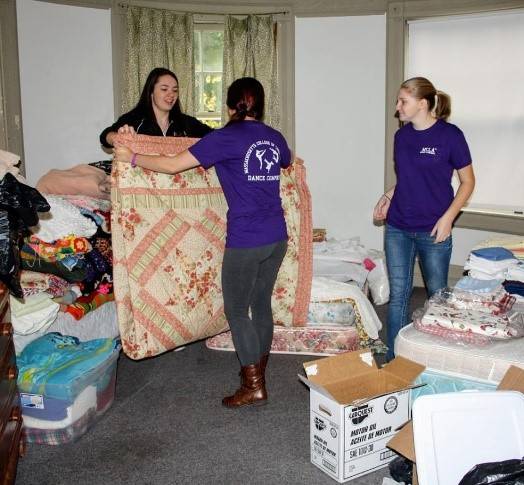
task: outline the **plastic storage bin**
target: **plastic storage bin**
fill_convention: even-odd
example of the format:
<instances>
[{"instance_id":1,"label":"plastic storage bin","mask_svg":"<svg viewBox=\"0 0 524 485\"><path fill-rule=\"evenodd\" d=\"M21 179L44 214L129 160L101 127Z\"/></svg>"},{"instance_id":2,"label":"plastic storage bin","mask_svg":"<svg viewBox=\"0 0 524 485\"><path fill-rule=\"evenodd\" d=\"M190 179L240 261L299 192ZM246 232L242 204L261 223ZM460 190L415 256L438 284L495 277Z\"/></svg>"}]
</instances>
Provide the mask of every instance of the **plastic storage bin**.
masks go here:
<instances>
[{"instance_id":1,"label":"plastic storage bin","mask_svg":"<svg viewBox=\"0 0 524 485\"><path fill-rule=\"evenodd\" d=\"M117 365L120 347L116 341L111 347L112 339L103 339L108 347L90 363L89 370L82 372L70 379L52 380L54 370L39 374L38 355L29 353L27 357L28 366L26 375L22 372L18 380L25 379L21 386L21 401L25 432L28 442L56 445L76 440L84 434L111 405L114 399ZM27 377L35 368L38 374L32 380ZM56 334L58 339L73 339ZM79 342L79 344L87 344L90 342Z\"/></svg>"}]
</instances>

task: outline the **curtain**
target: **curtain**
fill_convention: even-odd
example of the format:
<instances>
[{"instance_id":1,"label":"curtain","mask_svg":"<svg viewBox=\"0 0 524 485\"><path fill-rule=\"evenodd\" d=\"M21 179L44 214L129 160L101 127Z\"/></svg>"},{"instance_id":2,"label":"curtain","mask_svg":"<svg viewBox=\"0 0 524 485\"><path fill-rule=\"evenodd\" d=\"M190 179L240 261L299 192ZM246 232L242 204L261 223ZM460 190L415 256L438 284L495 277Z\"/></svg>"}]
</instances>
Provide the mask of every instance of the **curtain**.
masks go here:
<instances>
[{"instance_id":1,"label":"curtain","mask_svg":"<svg viewBox=\"0 0 524 485\"><path fill-rule=\"evenodd\" d=\"M183 112L194 114L194 67L193 44L193 15L189 13L181 14L166 10L135 7L128 7L125 22L126 26L125 30L127 49L124 67L124 89L122 105L123 112L129 111L136 105L149 72L156 67L164 67L170 69L176 74L179 84L179 97Z\"/></svg>"},{"instance_id":2,"label":"curtain","mask_svg":"<svg viewBox=\"0 0 524 485\"><path fill-rule=\"evenodd\" d=\"M223 99L225 103L228 86L236 79L242 77L254 77L260 81L265 91L265 123L280 130L281 116L281 109L278 91L278 72L276 36L276 24L272 16L267 16L250 15L241 19L228 15L225 19L224 41L223 86ZM223 120L227 120L227 109L224 105L223 112Z\"/></svg>"}]
</instances>

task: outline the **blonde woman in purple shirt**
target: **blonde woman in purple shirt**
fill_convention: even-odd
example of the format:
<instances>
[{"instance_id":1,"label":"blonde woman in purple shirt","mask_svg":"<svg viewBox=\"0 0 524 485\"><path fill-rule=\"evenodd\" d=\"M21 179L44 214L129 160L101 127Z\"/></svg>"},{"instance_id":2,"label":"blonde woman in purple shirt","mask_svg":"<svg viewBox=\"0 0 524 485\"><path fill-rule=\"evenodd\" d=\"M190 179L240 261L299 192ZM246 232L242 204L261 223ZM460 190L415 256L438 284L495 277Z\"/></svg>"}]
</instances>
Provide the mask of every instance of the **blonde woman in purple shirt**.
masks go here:
<instances>
[{"instance_id":1,"label":"blonde woman in purple shirt","mask_svg":"<svg viewBox=\"0 0 524 485\"><path fill-rule=\"evenodd\" d=\"M387 326L388 360L394 357L394 340L401 328L408 323L409 304L412 291L414 263L418 256L429 297L439 289L446 286L452 249L452 227L455 219L473 191L475 180L469 148L462 132L458 127L446 121L451 112L451 101L448 95L436 89L428 79L421 77L405 80L399 88L396 107L398 116L403 125L395 134L394 145L394 158L397 183L381 196L375 207L373 216L375 220L386 220L385 237L385 249L390 288ZM451 184L452 175L456 169L460 183L455 195Z\"/></svg>"},{"instance_id":2,"label":"blonde woman in purple shirt","mask_svg":"<svg viewBox=\"0 0 524 485\"><path fill-rule=\"evenodd\" d=\"M280 170L290 165L292 155L282 134L262 122L264 111L264 89L255 78L241 78L233 82L228 90L226 103L231 118L225 127L212 132L185 151L173 157L135 154L125 147L115 147L115 159L160 172L174 174L200 165L206 169L214 165L228 204L226 245L222 268L222 286L225 312L241 367L241 386L234 394L221 400L224 406L232 408L248 405L267 403L265 372L273 336L273 322L271 298L278 271L286 252L288 235L280 195Z\"/></svg>"}]
</instances>

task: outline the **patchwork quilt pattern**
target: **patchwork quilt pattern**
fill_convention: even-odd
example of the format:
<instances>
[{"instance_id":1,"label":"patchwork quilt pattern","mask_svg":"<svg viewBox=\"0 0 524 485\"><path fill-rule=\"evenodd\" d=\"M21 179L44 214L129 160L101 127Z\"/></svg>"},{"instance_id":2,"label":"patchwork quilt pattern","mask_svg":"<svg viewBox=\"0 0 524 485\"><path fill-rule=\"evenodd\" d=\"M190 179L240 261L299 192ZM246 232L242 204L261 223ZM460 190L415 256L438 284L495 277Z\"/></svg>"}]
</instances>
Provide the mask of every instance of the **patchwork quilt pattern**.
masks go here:
<instances>
[{"instance_id":1,"label":"patchwork quilt pattern","mask_svg":"<svg viewBox=\"0 0 524 485\"><path fill-rule=\"evenodd\" d=\"M200 167L175 175L162 174L114 162L112 173L112 228L114 267L114 287L118 318L124 352L134 360L156 355L184 344L218 334L229 328L224 315L220 275L225 241L227 204L214 169L206 170ZM305 167L298 165L281 172L281 194L289 235L289 247L277 279L273 296L273 311L276 324L287 326L300 326L306 324L312 279L311 198L305 180ZM119 135L119 141L138 153L171 155L178 153L195 143L197 139Z\"/></svg>"}]
</instances>

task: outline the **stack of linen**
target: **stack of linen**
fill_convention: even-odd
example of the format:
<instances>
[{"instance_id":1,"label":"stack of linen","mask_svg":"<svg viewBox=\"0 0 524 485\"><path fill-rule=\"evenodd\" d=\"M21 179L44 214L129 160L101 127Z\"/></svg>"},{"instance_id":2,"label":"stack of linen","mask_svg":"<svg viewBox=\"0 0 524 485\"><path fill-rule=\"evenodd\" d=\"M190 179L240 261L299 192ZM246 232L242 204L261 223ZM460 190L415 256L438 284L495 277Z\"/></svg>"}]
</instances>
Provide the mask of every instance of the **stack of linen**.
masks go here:
<instances>
[{"instance_id":1,"label":"stack of linen","mask_svg":"<svg viewBox=\"0 0 524 485\"><path fill-rule=\"evenodd\" d=\"M486 248L476 249L471 251L464 267L465 270L469 270L469 275L474 278L483 280L506 279L506 275L509 269L519 265L519 261L510 250L502 247L490 247Z\"/></svg>"},{"instance_id":2,"label":"stack of linen","mask_svg":"<svg viewBox=\"0 0 524 485\"><path fill-rule=\"evenodd\" d=\"M387 349L379 338L381 323L370 301L357 285L344 283L321 277L313 277L307 325L300 327L291 327L275 326L271 352L290 354L331 355L370 347L375 353L385 353ZM207 347L216 350L225 350L234 351L234 346L230 332L225 332L206 340Z\"/></svg>"},{"instance_id":3,"label":"stack of linen","mask_svg":"<svg viewBox=\"0 0 524 485\"><path fill-rule=\"evenodd\" d=\"M32 234L24 238L20 254L22 271L20 281L24 297L20 299L11 296L11 314L15 337L15 347L18 354L31 341L47 332L54 331L75 335L63 328L53 328L59 319L74 323L105 303L114 301L112 278L112 258L110 228L110 202L83 196L67 196L45 195L51 209L48 214L41 215L38 226L32 227ZM116 314L103 328L93 326L87 338L118 337ZM74 329L78 324L69 326Z\"/></svg>"},{"instance_id":4,"label":"stack of linen","mask_svg":"<svg viewBox=\"0 0 524 485\"><path fill-rule=\"evenodd\" d=\"M512 289L520 284L524 289L524 265L508 248L498 247L484 247L472 250L464 267L470 274L459 280L455 287L440 290L427 301L424 308L415 312L413 318L414 327L424 332L435 334L450 340L477 345L485 345L496 340L507 340L524 336L524 298ZM509 275L522 281L508 281Z\"/></svg>"},{"instance_id":5,"label":"stack of linen","mask_svg":"<svg viewBox=\"0 0 524 485\"><path fill-rule=\"evenodd\" d=\"M484 247L475 249L471 252L465 265L465 269L469 269L469 275L477 279L490 280L495 280L500 279L506 291L515 297L517 306L521 308L524 303L524 240L519 242L515 241L506 247L502 246Z\"/></svg>"},{"instance_id":6,"label":"stack of linen","mask_svg":"<svg viewBox=\"0 0 524 485\"><path fill-rule=\"evenodd\" d=\"M415 328L421 331L459 342L470 344L485 345L495 340L518 338L524 336L524 327L521 313L511 312L515 299L504 290L500 282L488 292L460 289L469 284L463 278L455 288L444 288L435 293L426 303L423 309L414 312L413 321Z\"/></svg>"}]
</instances>

